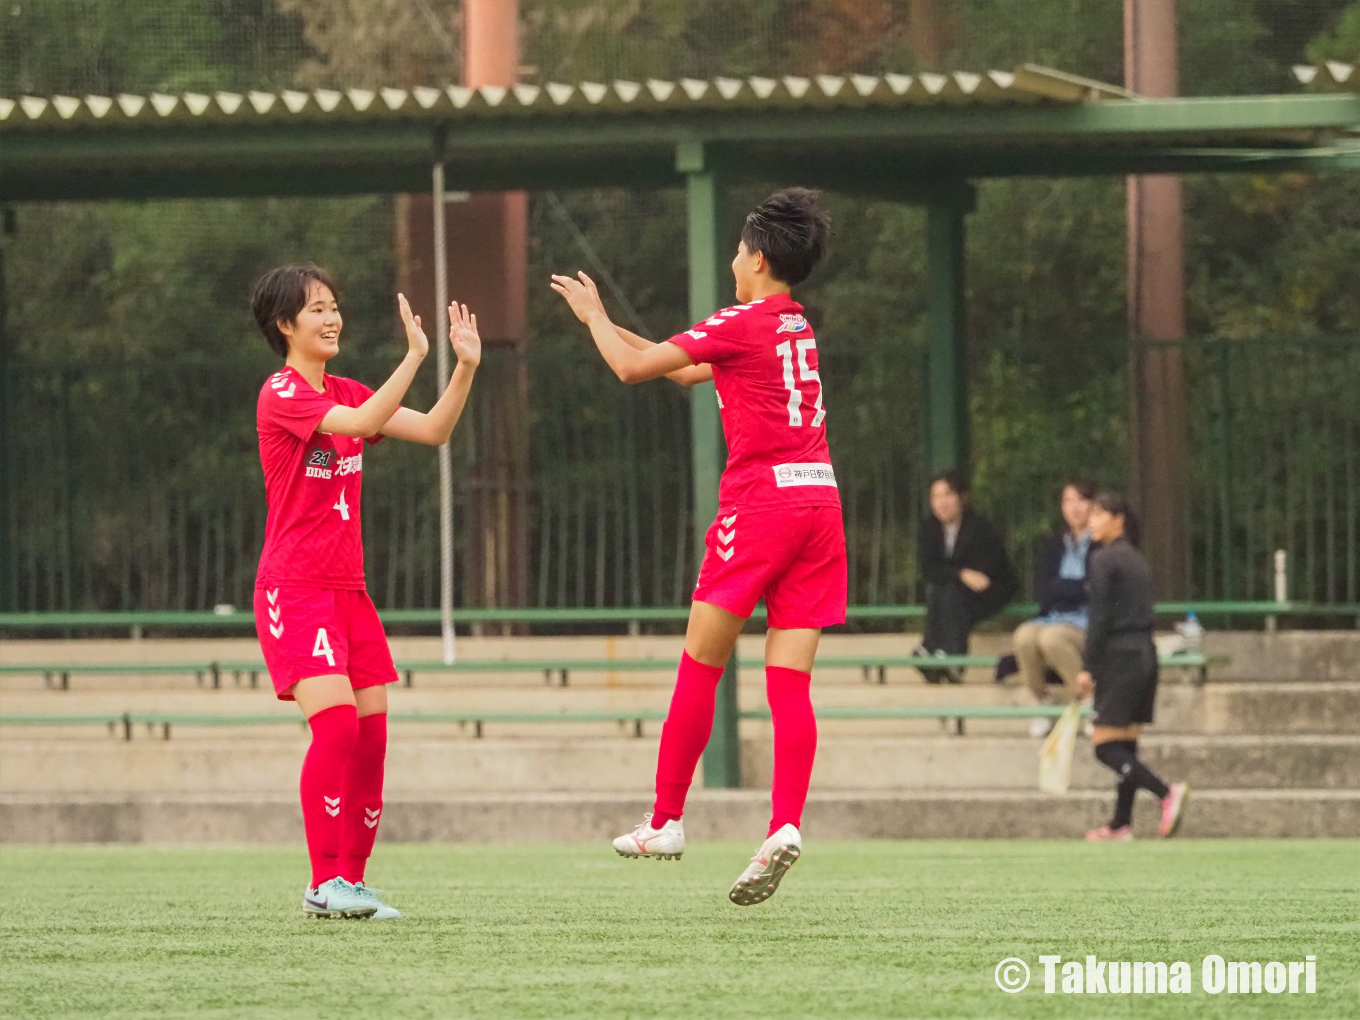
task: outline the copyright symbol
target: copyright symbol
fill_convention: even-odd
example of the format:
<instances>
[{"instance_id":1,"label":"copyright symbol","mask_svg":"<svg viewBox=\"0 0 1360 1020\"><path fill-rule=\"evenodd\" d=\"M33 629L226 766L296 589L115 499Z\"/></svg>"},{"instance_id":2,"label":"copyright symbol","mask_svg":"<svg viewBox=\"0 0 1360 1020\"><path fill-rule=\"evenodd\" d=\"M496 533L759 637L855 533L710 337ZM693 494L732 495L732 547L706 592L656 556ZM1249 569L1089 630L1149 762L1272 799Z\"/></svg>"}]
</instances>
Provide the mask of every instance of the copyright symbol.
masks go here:
<instances>
[{"instance_id":1,"label":"copyright symbol","mask_svg":"<svg viewBox=\"0 0 1360 1020\"><path fill-rule=\"evenodd\" d=\"M1022 960L1011 957L1003 960L997 965L994 976L999 989L1007 993L1017 993L1026 988L1030 980L1030 972L1026 963Z\"/></svg>"}]
</instances>

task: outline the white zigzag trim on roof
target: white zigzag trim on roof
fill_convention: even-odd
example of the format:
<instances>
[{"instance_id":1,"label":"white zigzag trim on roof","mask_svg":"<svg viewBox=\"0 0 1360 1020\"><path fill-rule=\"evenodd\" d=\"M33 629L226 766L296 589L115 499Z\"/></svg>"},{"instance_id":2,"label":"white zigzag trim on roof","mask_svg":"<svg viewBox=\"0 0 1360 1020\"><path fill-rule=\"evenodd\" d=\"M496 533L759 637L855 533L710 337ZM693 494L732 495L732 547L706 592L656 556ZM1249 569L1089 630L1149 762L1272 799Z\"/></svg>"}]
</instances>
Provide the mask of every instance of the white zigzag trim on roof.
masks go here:
<instances>
[{"instance_id":1,"label":"white zigzag trim on roof","mask_svg":"<svg viewBox=\"0 0 1360 1020\"><path fill-rule=\"evenodd\" d=\"M1353 91L1360 91L1360 74L1355 73L1360 61L1355 64L1336 61L1328 61L1320 65L1298 65L1292 69L1297 80L1304 85L1311 85L1325 89L1345 89Z\"/></svg>"},{"instance_id":2,"label":"white zigzag trim on roof","mask_svg":"<svg viewBox=\"0 0 1360 1020\"><path fill-rule=\"evenodd\" d=\"M697 79L565 83L517 84L509 88L494 86L398 87L232 92L102 96L0 97L0 123L15 126L62 121L113 124L139 119L171 122L207 117L320 118L335 114L412 118L486 115L502 108L548 114L601 109L649 111L663 108L746 109L843 106L852 107L978 103L1090 102L1105 99L1137 99L1123 89L1034 65L1024 65L1009 71L869 75L865 74ZM1294 68L1298 80L1327 87L1355 89L1360 81L1351 64L1332 62L1318 67Z\"/></svg>"}]
</instances>

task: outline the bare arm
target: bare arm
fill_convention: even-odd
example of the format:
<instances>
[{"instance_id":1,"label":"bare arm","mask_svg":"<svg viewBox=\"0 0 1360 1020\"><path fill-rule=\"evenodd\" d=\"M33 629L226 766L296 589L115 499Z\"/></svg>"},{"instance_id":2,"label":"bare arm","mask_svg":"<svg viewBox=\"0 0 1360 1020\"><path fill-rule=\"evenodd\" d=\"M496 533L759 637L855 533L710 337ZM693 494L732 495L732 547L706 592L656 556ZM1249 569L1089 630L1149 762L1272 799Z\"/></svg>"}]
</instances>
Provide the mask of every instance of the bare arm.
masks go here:
<instances>
[{"instance_id":1,"label":"bare arm","mask_svg":"<svg viewBox=\"0 0 1360 1020\"><path fill-rule=\"evenodd\" d=\"M712 366L708 364L699 364L684 368L665 374L667 378L685 387L713 380ZM658 345L611 322L611 325L624 341L636 350L643 351Z\"/></svg>"},{"instance_id":2,"label":"bare arm","mask_svg":"<svg viewBox=\"0 0 1360 1020\"><path fill-rule=\"evenodd\" d=\"M602 355L621 380L628 383L636 383L664 376L684 386L712 380L712 368L708 365L697 365L676 345L668 343L656 344L612 323L604 309L593 281L584 273L578 273L579 279L554 275L551 287L566 299L579 319L589 326Z\"/></svg>"},{"instance_id":3,"label":"bare arm","mask_svg":"<svg viewBox=\"0 0 1360 1020\"><path fill-rule=\"evenodd\" d=\"M457 357L457 364L447 387L433 408L427 414L407 408L398 408L380 430L385 436L430 445L440 445L447 442L465 406L476 370L480 362L481 344L476 325L476 317L455 302L449 307L450 343Z\"/></svg>"},{"instance_id":4,"label":"bare arm","mask_svg":"<svg viewBox=\"0 0 1360 1020\"><path fill-rule=\"evenodd\" d=\"M366 438L376 435L396 410L410 385L416 372L428 351L428 342L421 328L419 316L413 316L404 295L398 294L399 309L407 331L408 351L402 362L383 385L359 407L337 406L331 408L317 427L322 432Z\"/></svg>"}]
</instances>

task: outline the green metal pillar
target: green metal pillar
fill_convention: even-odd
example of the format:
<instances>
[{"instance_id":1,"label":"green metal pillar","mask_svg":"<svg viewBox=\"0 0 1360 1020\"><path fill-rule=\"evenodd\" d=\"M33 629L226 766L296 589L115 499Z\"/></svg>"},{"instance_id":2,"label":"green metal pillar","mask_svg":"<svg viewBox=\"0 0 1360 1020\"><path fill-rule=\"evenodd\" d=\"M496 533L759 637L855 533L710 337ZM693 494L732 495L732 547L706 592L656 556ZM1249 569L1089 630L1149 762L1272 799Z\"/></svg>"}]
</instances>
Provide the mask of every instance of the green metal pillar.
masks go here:
<instances>
[{"instance_id":1,"label":"green metal pillar","mask_svg":"<svg viewBox=\"0 0 1360 1020\"><path fill-rule=\"evenodd\" d=\"M722 306L721 296L727 291L726 250L721 242L722 182L709 154L701 143L683 143L677 147L677 169L686 175L689 272L689 310L691 319L696 322L711 315ZM719 481L726 453L715 389L711 382L691 387L692 458L696 563L704 556L704 536L717 514ZM709 788L735 788L740 786L740 753L737 658L734 652L719 683L712 734L704 755L704 783Z\"/></svg>"},{"instance_id":2,"label":"green metal pillar","mask_svg":"<svg viewBox=\"0 0 1360 1020\"><path fill-rule=\"evenodd\" d=\"M950 468L968 471L969 436L964 334L965 216L971 209L971 202L954 201L929 204L927 216L927 383L926 460L932 473Z\"/></svg>"},{"instance_id":3,"label":"green metal pillar","mask_svg":"<svg viewBox=\"0 0 1360 1020\"><path fill-rule=\"evenodd\" d=\"M9 380L9 340L6 327L7 303L6 274L6 250L9 235L13 232L13 212L8 208L0 208L0 612L14 610L18 607L9 604L13 584L14 536L10 533L11 517L9 506L12 499L13 484L10 474L9 445L10 391Z\"/></svg>"}]
</instances>

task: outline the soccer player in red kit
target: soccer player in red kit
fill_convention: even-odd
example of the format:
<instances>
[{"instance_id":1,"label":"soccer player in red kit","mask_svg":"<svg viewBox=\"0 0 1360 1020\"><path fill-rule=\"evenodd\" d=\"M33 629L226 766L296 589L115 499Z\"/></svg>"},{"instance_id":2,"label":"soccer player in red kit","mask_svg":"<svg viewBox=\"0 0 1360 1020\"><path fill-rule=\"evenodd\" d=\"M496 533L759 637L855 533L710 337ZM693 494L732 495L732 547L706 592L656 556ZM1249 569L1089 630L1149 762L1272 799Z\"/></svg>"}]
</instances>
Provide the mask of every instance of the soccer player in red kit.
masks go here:
<instances>
[{"instance_id":1,"label":"soccer player in red kit","mask_svg":"<svg viewBox=\"0 0 1360 1020\"><path fill-rule=\"evenodd\" d=\"M665 375L684 385L714 380L730 457L720 484L720 510L708 533L676 686L661 736L654 809L635 830L613 841L617 852L628 857L679 858L685 846L681 815L694 770L711 733L717 685L744 623L763 596L767 605L766 688L774 725L773 813L766 839L729 894L733 902L744 906L767 900L802 851L800 825L816 749L816 724L809 694L812 669L822 627L844 622L847 598L846 553L839 495L826 441L824 405L814 334L789 289L805 280L823 255L830 227L813 191L793 188L774 194L747 216L733 265L737 302L664 343L653 344L612 324L589 277L554 276L552 285L590 329L601 355L623 382L636 383Z\"/></svg>"},{"instance_id":2,"label":"soccer player in red kit","mask_svg":"<svg viewBox=\"0 0 1360 1020\"><path fill-rule=\"evenodd\" d=\"M312 739L302 767L300 791L312 876L303 898L304 914L319 917L400 917L362 883L380 820L387 735L387 685L398 680L385 633L366 590L360 520L363 447L387 436L436 446L447 441L465 405L481 351L475 316L455 303L448 308L451 343L458 362L445 391L428 414L399 406L429 348L427 338L402 294L397 298L409 348L403 361L376 393L357 381L328 374L325 365L337 354L342 322L331 277L314 265L287 265L271 270L257 284L251 304L255 320L271 347L286 363L263 384L257 404L257 425L269 515L253 601L257 631L278 698L295 701L310 724Z\"/></svg>"}]
</instances>

